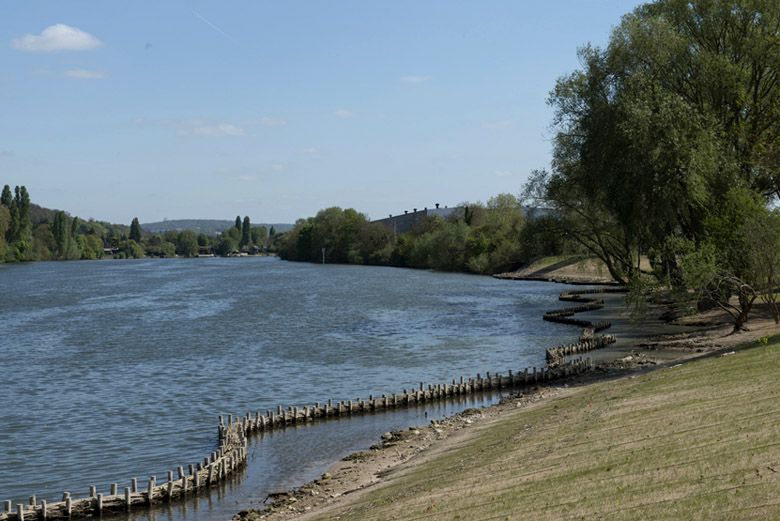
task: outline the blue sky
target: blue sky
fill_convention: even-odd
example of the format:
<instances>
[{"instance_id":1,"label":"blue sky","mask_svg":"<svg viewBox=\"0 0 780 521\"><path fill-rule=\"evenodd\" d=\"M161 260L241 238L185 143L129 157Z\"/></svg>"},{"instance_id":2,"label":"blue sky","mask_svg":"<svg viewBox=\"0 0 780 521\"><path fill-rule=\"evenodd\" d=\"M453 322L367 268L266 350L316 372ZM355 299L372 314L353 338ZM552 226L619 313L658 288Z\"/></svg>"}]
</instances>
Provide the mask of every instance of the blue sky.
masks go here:
<instances>
[{"instance_id":1,"label":"blue sky","mask_svg":"<svg viewBox=\"0 0 780 521\"><path fill-rule=\"evenodd\" d=\"M291 222L328 206L354 207L375 219L418 207L482 200L501 192L518 193L530 170L549 165L551 112L544 102L557 77L578 68L576 48L588 42L603 46L620 17L639 3L628 0L473 1L193 2L173 1L93 2L89 1L9 2L0 3L0 184L26 184L35 202L84 217L125 223L137 215L143 223L168 218L227 218L248 214L254 222Z\"/></svg>"}]
</instances>

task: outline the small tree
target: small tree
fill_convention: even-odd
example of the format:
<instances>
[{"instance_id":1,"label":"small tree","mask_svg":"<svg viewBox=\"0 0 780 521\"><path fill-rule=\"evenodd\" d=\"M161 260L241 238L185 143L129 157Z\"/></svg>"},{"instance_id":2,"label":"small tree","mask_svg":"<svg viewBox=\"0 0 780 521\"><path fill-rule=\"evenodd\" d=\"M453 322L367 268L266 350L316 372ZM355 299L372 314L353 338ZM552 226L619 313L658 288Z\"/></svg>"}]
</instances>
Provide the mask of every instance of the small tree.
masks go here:
<instances>
[{"instance_id":1,"label":"small tree","mask_svg":"<svg viewBox=\"0 0 780 521\"><path fill-rule=\"evenodd\" d=\"M184 230L178 234L176 245L176 250L178 253L187 257L193 257L198 255L198 241L194 232L190 230Z\"/></svg>"},{"instance_id":2,"label":"small tree","mask_svg":"<svg viewBox=\"0 0 780 521\"><path fill-rule=\"evenodd\" d=\"M251 236L251 229L250 218L247 216L245 216L241 228L242 233L240 245L242 247L250 245L252 243Z\"/></svg>"},{"instance_id":3,"label":"small tree","mask_svg":"<svg viewBox=\"0 0 780 521\"><path fill-rule=\"evenodd\" d=\"M137 217L134 217L131 223L130 230L129 239L137 243L141 243L141 229L139 221Z\"/></svg>"},{"instance_id":4,"label":"small tree","mask_svg":"<svg viewBox=\"0 0 780 521\"><path fill-rule=\"evenodd\" d=\"M3 188L2 193L0 197L0 204L10 209L11 205L13 201L13 196L9 185L6 184Z\"/></svg>"}]
</instances>

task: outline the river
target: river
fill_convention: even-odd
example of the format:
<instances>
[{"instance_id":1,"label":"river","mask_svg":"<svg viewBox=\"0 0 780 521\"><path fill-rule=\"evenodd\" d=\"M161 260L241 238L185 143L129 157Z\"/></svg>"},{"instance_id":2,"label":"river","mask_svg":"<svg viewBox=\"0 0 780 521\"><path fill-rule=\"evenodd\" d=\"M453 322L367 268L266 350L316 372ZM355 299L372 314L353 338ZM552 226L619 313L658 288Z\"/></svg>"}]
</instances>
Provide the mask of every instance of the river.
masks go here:
<instances>
[{"instance_id":1,"label":"river","mask_svg":"<svg viewBox=\"0 0 780 521\"><path fill-rule=\"evenodd\" d=\"M566 286L532 282L499 281L488 277L391 268L291 263L272 258L50 262L0 266L0 419L0 500L22 501L36 493L39 499L58 500L65 489L78 498L86 495L90 484L107 493L108 483L120 482L120 490L135 476L143 484L150 474L162 481L167 470L200 461L215 448L217 415L238 414L275 407L379 395L417 386L420 381L438 383L462 376L544 365L544 348L573 339L576 329L541 321L543 311L561 306L556 297ZM323 423L277 432L252 441L247 467L233 481L180 506L132 517L198 520L225 519L242 508L259 504L268 492L298 485L316 476L335 459L376 442L381 432L427 421L468 407L490 404L496 395L464 401Z\"/></svg>"}]
</instances>

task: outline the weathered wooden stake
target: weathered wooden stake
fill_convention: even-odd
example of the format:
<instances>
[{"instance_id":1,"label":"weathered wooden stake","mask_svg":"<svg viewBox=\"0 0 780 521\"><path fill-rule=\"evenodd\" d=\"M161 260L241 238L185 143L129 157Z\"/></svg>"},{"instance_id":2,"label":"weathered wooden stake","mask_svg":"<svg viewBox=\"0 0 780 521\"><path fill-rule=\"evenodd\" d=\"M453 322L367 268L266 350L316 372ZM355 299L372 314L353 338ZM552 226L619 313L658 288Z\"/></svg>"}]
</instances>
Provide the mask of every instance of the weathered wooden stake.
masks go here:
<instances>
[{"instance_id":1,"label":"weathered wooden stake","mask_svg":"<svg viewBox=\"0 0 780 521\"><path fill-rule=\"evenodd\" d=\"M48 513L47 510L47 501L42 499L41 504L41 514L43 521L46 521Z\"/></svg>"},{"instance_id":2,"label":"weathered wooden stake","mask_svg":"<svg viewBox=\"0 0 780 521\"><path fill-rule=\"evenodd\" d=\"M117 483L112 483L110 486L110 495L112 496L116 496L118 487Z\"/></svg>"},{"instance_id":3,"label":"weathered wooden stake","mask_svg":"<svg viewBox=\"0 0 780 521\"><path fill-rule=\"evenodd\" d=\"M21 504L17 504L17 517L18 521L24 521L24 505L20 503Z\"/></svg>"},{"instance_id":4,"label":"weathered wooden stake","mask_svg":"<svg viewBox=\"0 0 780 521\"><path fill-rule=\"evenodd\" d=\"M138 493L137 478L132 478L131 481L131 492L133 493Z\"/></svg>"},{"instance_id":5,"label":"weathered wooden stake","mask_svg":"<svg viewBox=\"0 0 780 521\"><path fill-rule=\"evenodd\" d=\"M6 500L4 503L4 511L8 513L10 513L12 509L12 501L10 500Z\"/></svg>"},{"instance_id":6,"label":"weathered wooden stake","mask_svg":"<svg viewBox=\"0 0 780 521\"><path fill-rule=\"evenodd\" d=\"M126 509L129 511L131 508L131 491L129 487L125 487L124 492Z\"/></svg>"},{"instance_id":7,"label":"weathered wooden stake","mask_svg":"<svg viewBox=\"0 0 780 521\"><path fill-rule=\"evenodd\" d=\"M36 497L37 496L33 495L29 497L29 505L35 507L37 503L36 502Z\"/></svg>"},{"instance_id":8,"label":"weathered wooden stake","mask_svg":"<svg viewBox=\"0 0 780 521\"><path fill-rule=\"evenodd\" d=\"M154 493L156 477L152 475L149 479L148 483L147 492L147 501L149 505L153 504L154 498Z\"/></svg>"},{"instance_id":9,"label":"weathered wooden stake","mask_svg":"<svg viewBox=\"0 0 780 521\"><path fill-rule=\"evenodd\" d=\"M89 493L91 498L97 497L96 496L97 492L96 490L96 486L92 485L94 486L90 486Z\"/></svg>"},{"instance_id":10,"label":"weathered wooden stake","mask_svg":"<svg viewBox=\"0 0 780 521\"><path fill-rule=\"evenodd\" d=\"M103 494L98 492L97 497L97 511L98 515L102 515L103 505Z\"/></svg>"}]
</instances>

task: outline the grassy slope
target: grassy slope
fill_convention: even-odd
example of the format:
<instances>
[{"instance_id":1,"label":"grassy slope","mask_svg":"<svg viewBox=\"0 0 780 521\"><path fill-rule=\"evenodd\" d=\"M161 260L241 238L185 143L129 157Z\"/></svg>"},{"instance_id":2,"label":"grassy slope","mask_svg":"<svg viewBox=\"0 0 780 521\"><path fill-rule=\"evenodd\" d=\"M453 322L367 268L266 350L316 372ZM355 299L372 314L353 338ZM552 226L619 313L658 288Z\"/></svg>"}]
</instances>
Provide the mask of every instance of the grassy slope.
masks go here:
<instances>
[{"instance_id":1,"label":"grassy slope","mask_svg":"<svg viewBox=\"0 0 780 521\"><path fill-rule=\"evenodd\" d=\"M740 519L780 519L780 390L777 385L780 374L780 343L723 357L701 360L635 377L585 386L530 410L516 410L492 425L475 427L481 431L464 443L391 476L386 484L358 497L340 511L327 514L327 519L356 520L383 519L523 519L546 520L571 519Z\"/></svg>"}]
</instances>

